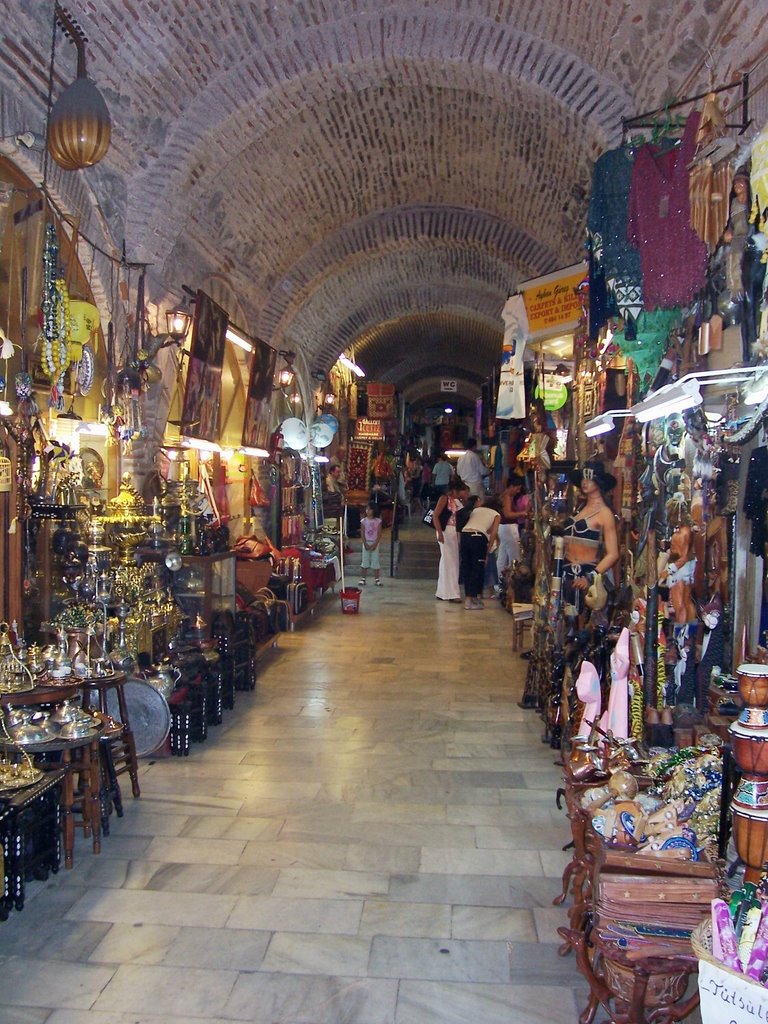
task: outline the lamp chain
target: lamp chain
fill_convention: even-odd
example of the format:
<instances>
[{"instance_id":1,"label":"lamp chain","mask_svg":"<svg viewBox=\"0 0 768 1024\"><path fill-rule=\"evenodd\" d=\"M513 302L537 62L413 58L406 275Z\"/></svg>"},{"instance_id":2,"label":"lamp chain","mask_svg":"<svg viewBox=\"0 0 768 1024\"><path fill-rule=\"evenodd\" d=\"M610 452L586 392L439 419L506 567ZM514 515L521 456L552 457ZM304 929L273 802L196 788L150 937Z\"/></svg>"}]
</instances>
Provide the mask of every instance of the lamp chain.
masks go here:
<instances>
[{"instance_id":1,"label":"lamp chain","mask_svg":"<svg viewBox=\"0 0 768 1024\"><path fill-rule=\"evenodd\" d=\"M46 106L45 133L45 143L43 161L43 175L41 187L45 192L49 165L48 138L50 116L53 104L53 93L55 58L58 23L57 10L57 2L54 0L53 6L52 33L49 69L48 88Z\"/></svg>"}]
</instances>

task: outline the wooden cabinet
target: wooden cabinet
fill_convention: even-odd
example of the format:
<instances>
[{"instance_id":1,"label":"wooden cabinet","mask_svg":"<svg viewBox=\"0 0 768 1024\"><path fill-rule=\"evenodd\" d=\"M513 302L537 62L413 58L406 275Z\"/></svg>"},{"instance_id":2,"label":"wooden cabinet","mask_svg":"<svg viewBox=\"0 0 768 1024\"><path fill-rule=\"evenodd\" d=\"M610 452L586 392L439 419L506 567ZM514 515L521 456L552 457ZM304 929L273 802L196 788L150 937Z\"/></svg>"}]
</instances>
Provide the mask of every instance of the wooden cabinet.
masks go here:
<instances>
[{"instance_id":1,"label":"wooden cabinet","mask_svg":"<svg viewBox=\"0 0 768 1024\"><path fill-rule=\"evenodd\" d=\"M193 620L198 614L204 619L209 633L213 616L220 611L235 611L236 557L233 551L205 556L182 555L182 566L174 576L173 585L174 595L182 609Z\"/></svg>"}]
</instances>

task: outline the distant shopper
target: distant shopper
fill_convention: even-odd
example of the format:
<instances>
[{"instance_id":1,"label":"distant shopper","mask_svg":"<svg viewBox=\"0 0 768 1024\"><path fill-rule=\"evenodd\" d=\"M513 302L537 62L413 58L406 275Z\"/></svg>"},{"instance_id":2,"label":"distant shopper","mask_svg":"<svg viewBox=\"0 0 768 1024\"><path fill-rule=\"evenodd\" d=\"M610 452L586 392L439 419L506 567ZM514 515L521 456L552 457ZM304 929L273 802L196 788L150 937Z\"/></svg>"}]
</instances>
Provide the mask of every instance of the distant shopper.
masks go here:
<instances>
[{"instance_id":1,"label":"distant shopper","mask_svg":"<svg viewBox=\"0 0 768 1024\"><path fill-rule=\"evenodd\" d=\"M471 437L467 442L465 453L458 458L456 473L467 485L471 495L483 496L484 491L484 480L488 475L485 464L476 450L476 440Z\"/></svg>"},{"instance_id":2,"label":"distant shopper","mask_svg":"<svg viewBox=\"0 0 768 1024\"><path fill-rule=\"evenodd\" d=\"M442 495L446 494L453 472L453 468L446 454L441 452L433 468L432 475L431 488L434 502Z\"/></svg>"},{"instance_id":3,"label":"distant shopper","mask_svg":"<svg viewBox=\"0 0 768 1024\"><path fill-rule=\"evenodd\" d=\"M459 548L456 524L456 516L469 496L468 488L464 482L454 476L448 487L447 493L442 495L438 500L433 513L433 522L440 551L439 572L435 598L446 601L461 602L459 582Z\"/></svg>"},{"instance_id":4,"label":"distant shopper","mask_svg":"<svg viewBox=\"0 0 768 1024\"><path fill-rule=\"evenodd\" d=\"M505 489L500 495L502 507L502 517L499 529L499 546L497 562L497 569L499 576L514 562L519 561L521 556L520 539L520 531L528 515L529 498L523 477L510 473Z\"/></svg>"},{"instance_id":5,"label":"distant shopper","mask_svg":"<svg viewBox=\"0 0 768 1024\"><path fill-rule=\"evenodd\" d=\"M461 532L460 541L460 571L465 591L465 609L470 610L482 609L484 604L481 598L488 552L495 548L500 520L499 503L496 497L488 497L485 502L477 504Z\"/></svg>"},{"instance_id":6,"label":"distant shopper","mask_svg":"<svg viewBox=\"0 0 768 1024\"><path fill-rule=\"evenodd\" d=\"M365 515L361 522L362 549L361 562L361 578L359 582L360 586L366 586L368 569L372 569L374 573L376 586L381 586L379 546L382 534L382 520L377 515L373 504L367 504L365 511Z\"/></svg>"}]
</instances>

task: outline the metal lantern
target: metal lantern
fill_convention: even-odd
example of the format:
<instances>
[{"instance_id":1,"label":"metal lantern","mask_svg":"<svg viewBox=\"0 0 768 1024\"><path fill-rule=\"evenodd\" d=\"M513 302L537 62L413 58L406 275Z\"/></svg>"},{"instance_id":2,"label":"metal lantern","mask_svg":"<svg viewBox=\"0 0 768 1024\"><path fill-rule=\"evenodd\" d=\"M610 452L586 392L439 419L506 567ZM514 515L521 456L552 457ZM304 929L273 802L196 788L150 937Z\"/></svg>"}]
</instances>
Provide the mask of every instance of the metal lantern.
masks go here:
<instances>
[{"instance_id":1,"label":"metal lantern","mask_svg":"<svg viewBox=\"0 0 768 1024\"><path fill-rule=\"evenodd\" d=\"M111 120L105 101L92 81L85 77L78 77L58 98L51 111L48 128L48 151L57 164L66 170L76 170L97 164L106 153L110 143L111 133Z\"/></svg>"},{"instance_id":2,"label":"metal lantern","mask_svg":"<svg viewBox=\"0 0 768 1024\"><path fill-rule=\"evenodd\" d=\"M75 45L77 52L77 79L61 93L50 111L47 129L47 149L54 161L65 170L76 170L94 165L102 159L109 147L111 135L111 120L105 101L94 83L87 77L85 51L86 38L81 28L69 12L55 3L55 20Z\"/></svg>"}]
</instances>

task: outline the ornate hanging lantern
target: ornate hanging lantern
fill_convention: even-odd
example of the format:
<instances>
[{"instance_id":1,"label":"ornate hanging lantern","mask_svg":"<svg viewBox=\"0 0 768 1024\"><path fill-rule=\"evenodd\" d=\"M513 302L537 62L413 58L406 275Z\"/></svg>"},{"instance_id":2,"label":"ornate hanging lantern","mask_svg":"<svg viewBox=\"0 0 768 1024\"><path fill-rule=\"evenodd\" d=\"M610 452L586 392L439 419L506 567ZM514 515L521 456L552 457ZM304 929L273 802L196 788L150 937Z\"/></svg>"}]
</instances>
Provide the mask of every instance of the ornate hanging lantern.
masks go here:
<instances>
[{"instance_id":1,"label":"ornate hanging lantern","mask_svg":"<svg viewBox=\"0 0 768 1024\"><path fill-rule=\"evenodd\" d=\"M68 12L56 4L55 15L64 32L77 47L77 79L62 92L51 109L48 121L47 144L48 152L55 162L65 170L76 170L94 165L102 159L109 147L111 135L111 120L105 101L93 82L86 76L85 44L87 40L81 28Z\"/></svg>"}]
</instances>

